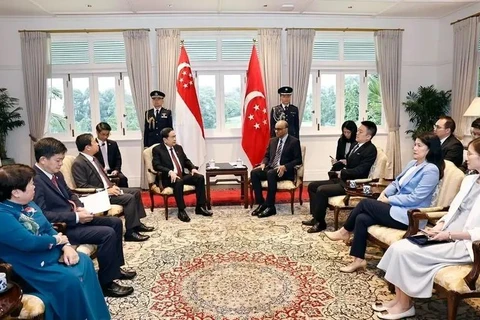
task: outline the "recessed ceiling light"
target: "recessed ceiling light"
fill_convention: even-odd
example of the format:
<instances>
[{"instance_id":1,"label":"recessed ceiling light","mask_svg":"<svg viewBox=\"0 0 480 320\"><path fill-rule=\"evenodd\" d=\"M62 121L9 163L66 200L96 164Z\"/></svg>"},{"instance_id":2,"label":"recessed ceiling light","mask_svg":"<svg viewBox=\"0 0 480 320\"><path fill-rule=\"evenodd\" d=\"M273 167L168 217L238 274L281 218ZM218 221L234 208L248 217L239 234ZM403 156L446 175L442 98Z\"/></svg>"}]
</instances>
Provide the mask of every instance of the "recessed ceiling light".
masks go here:
<instances>
[{"instance_id":1,"label":"recessed ceiling light","mask_svg":"<svg viewBox=\"0 0 480 320\"><path fill-rule=\"evenodd\" d=\"M264 9L265 8L269 6L266 4L263 5Z\"/></svg>"},{"instance_id":2,"label":"recessed ceiling light","mask_svg":"<svg viewBox=\"0 0 480 320\"><path fill-rule=\"evenodd\" d=\"M354 7L352 6L348 6L348 9L352 9Z\"/></svg>"},{"instance_id":3,"label":"recessed ceiling light","mask_svg":"<svg viewBox=\"0 0 480 320\"><path fill-rule=\"evenodd\" d=\"M92 8L92 5L88 4L87 5L88 8Z\"/></svg>"}]
</instances>

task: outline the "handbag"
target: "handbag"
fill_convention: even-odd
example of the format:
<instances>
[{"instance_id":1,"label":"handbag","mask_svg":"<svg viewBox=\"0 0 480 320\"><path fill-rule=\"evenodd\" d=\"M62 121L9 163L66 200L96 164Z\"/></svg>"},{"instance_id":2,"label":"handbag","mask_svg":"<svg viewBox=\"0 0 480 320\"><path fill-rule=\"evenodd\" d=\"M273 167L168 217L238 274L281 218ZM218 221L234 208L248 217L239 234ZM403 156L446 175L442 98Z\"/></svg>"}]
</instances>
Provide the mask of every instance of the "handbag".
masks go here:
<instances>
[{"instance_id":1,"label":"handbag","mask_svg":"<svg viewBox=\"0 0 480 320\"><path fill-rule=\"evenodd\" d=\"M421 246L427 246L437 244L448 243L452 241L446 240L433 240L425 235L413 235L415 236L410 236L406 238L406 239L415 244Z\"/></svg>"}]
</instances>

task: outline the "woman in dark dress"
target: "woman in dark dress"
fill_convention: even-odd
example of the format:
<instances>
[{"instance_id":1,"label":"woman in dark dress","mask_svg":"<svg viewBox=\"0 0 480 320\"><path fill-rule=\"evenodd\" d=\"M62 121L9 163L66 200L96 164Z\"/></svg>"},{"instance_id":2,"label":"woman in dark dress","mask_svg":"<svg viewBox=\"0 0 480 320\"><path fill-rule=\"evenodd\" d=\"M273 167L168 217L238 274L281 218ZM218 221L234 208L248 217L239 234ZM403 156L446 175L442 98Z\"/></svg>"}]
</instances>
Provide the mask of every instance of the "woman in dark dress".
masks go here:
<instances>
[{"instance_id":1,"label":"woman in dark dress","mask_svg":"<svg viewBox=\"0 0 480 320\"><path fill-rule=\"evenodd\" d=\"M357 127L354 121L345 121L342 125L342 134L338 140L335 159L331 159L332 167L331 171L340 171L345 165L347 156L352 148L356 143L356 137Z\"/></svg>"},{"instance_id":2,"label":"woman in dark dress","mask_svg":"<svg viewBox=\"0 0 480 320\"><path fill-rule=\"evenodd\" d=\"M33 178L36 172L28 166L19 164L0 167L0 259L12 265L15 271L41 298L45 305L45 320L65 319L74 320L107 320L111 318L96 275L91 259L83 253L78 253L69 245L67 237L55 231L43 214L41 210L32 200L34 196L34 189Z\"/></svg>"}]
</instances>

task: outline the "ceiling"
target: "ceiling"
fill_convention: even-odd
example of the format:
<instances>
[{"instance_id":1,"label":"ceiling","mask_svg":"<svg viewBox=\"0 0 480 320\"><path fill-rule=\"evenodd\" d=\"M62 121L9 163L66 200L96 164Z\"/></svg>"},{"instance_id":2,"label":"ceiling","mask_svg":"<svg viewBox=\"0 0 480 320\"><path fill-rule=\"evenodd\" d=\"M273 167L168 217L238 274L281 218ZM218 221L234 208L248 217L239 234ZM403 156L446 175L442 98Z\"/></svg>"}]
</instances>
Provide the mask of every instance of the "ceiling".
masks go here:
<instances>
[{"instance_id":1,"label":"ceiling","mask_svg":"<svg viewBox=\"0 0 480 320\"><path fill-rule=\"evenodd\" d=\"M0 16L47 16L113 14L163 14L167 13L186 14L203 14L207 13L224 14L272 14L335 15L358 15L388 17L438 18L443 17L480 1L479 0L346 0L203 0L76 0L0 0Z\"/></svg>"}]
</instances>

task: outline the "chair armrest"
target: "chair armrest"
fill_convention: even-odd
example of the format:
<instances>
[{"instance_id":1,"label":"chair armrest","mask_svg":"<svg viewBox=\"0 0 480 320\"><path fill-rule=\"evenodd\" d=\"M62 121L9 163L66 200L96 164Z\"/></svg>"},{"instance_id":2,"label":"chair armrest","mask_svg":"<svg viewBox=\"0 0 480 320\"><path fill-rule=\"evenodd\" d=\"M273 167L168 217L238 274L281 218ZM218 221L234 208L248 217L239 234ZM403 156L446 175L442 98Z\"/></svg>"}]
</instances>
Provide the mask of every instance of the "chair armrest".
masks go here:
<instances>
[{"instance_id":1,"label":"chair armrest","mask_svg":"<svg viewBox=\"0 0 480 320\"><path fill-rule=\"evenodd\" d=\"M375 178L366 178L362 179L358 179L348 180L347 183L349 183L349 181L354 181L358 184L374 183L379 181L379 179L377 178L373 179Z\"/></svg>"},{"instance_id":2,"label":"chair armrest","mask_svg":"<svg viewBox=\"0 0 480 320\"><path fill-rule=\"evenodd\" d=\"M10 280L13 274L13 269L12 265L11 265L7 263L0 263L0 272L5 273L8 281Z\"/></svg>"},{"instance_id":3,"label":"chair armrest","mask_svg":"<svg viewBox=\"0 0 480 320\"><path fill-rule=\"evenodd\" d=\"M72 190L74 193L82 195L88 194L92 194L96 193L97 188L74 188L76 189Z\"/></svg>"},{"instance_id":4,"label":"chair armrest","mask_svg":"<svg viewBox=\"0 0 480 320\"><path fill-rule=\"evenodd\" d=\"M407 230L403 238L415 235L419 232L419 225L421 220L427 220L431 219L435 216L442 215L438 212L443 212L442 216L448 211L448 207L430 207L428 208L421 208L411 209L407 211L409 221L409 225Z\"/></svg>"},{"instance_id":5,"label":"chair armrest","mask_svg":"<svg viewBox=\"0 0 480 320\"><path fill-rule=\"evenodd\" d=\"M60 232L64 234L66 233L67 225L66 223L62 222L55 222L57 223L53 223L52 226L57 232Z\"/></svg>"},{"instance_id":6,"label":"chair armrest","mask_svg":"<svg viewBox=\"0 0 480 320\"><path fill-rule=\"evenodd\" d=\"M470 289L470 290L475 291L476 289L476 282L479 276L480 272L480 241L474 241L472 244L473 253L474 255L474 259L472 269L469 274L467 274L464 278L464 280L467 285Z\"/></svg>"}]
</instances>

